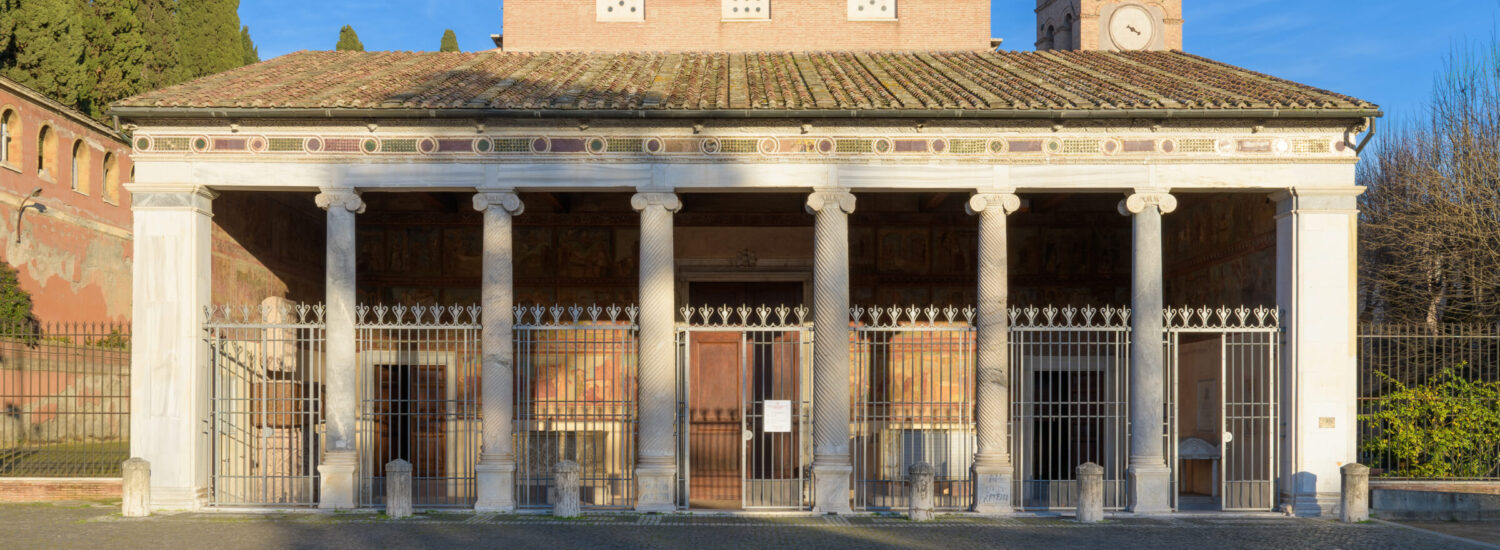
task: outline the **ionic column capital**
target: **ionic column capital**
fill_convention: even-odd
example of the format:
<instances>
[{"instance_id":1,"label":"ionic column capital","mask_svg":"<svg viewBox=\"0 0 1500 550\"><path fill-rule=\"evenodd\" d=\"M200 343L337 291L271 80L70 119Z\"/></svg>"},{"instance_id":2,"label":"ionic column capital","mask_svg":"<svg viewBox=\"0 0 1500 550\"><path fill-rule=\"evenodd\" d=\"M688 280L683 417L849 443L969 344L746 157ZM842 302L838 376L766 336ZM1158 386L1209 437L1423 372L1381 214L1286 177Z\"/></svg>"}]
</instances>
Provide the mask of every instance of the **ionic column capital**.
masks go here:
<instances>
[{"instance_id":1,"label":"ionic column capital","mask_svg":"<svg viewBox=\"0 0 1500 550\"><path fill-rule=\"evenodd\" d=\"M967 212L971 215L977 215L983 212L997 210L1006 215L1013 213L1019 210L1021 206L1021 199L1014 192L988 192L974 194L965 206Z\"/></svg>"},{"instance_id":2,"label":"ionic column capital","mask_svg":"<svg viewBox=\"0 0 1500 550\"><path fill-rule=\"evenodd\" d=\"M315 198L316 205L325 211L337 207L359 214L365 213L366 205L362 199L360 193L352 189L336 188L324 188Z\"/></svg>"},{"instance_id":3,"label":"ionic column capital","mask_svg":"<svg viewBox=\"0 0 1500 550\"><path fill-rule=\"evenodd\" d=\"M810 194L806 203L807 213L814 214L820 212L827 208L835 208L845 214L852 214L856 207L856 197L848 191L843 189L833 189L831 190L818 190Z\"/></svg>"},{"instance_id":4,"label":"ionic column capital","mask_svg":"<svg viewBox=\"0 0 1500 550\"><path fill-rule=\"evenodd\" d=\"M1177 199L1166 190L1137 190L1132 193L1128 194L1126 199L1121 201L1118 208L1121 215L1130 216L1143 213L1150 207L1156 207L1161 214L1169 214L1176 210L1178 205Z\"/></svg>"},{"instance_id":5,"label":"ionic column capital","mask_svg":"<svg viewBox=\"0 0 1500 550\"><path fill-rule=\"evenodd\" d=\"M523 202L514 190L482 190L475 194L473 198L474 209L482 212L492 209L502 209L512 215L521 215L525 209Z\"/></svg>"},{"instance_id":6,"label":"ionic column capital","mask_svg":"<svg viewBox=\"0 0 1500 550\"><path fill-rule=\"evenodd\" d=\"M631 200L632 207L637 211L644 211L651 207L660 207L669 212L675 213L681 210L682 206L680 199L675 193L653 192L642 192L634 195Z\"/></svg>"}]
</instances>

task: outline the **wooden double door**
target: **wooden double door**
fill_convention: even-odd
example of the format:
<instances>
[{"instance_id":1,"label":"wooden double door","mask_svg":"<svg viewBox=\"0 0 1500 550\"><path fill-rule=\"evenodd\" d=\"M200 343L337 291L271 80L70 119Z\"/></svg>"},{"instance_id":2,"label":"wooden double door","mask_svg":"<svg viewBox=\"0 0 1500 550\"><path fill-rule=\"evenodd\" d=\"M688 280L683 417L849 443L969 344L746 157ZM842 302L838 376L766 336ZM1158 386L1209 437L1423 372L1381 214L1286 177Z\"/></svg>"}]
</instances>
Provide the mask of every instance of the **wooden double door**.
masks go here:
<instances>
[{"instance_id":1,"label":"wooden double door","mask_svg":"<svg viewBox=\"0 0 1500 550\"><path fill-rule=\"evenodd\" d=\"M801 392L798 380L799 348L789 335L726 327L691 332L688 341L689 506L700 509L738 509L763 499L749 480L797 476L798 439L795 432L770 445L764 432L763 403L769 399L793 399ZM689 286L689 302L695 306L799 306L802 302L802 283L696 283Z\"/></svg>"}]
</instances>

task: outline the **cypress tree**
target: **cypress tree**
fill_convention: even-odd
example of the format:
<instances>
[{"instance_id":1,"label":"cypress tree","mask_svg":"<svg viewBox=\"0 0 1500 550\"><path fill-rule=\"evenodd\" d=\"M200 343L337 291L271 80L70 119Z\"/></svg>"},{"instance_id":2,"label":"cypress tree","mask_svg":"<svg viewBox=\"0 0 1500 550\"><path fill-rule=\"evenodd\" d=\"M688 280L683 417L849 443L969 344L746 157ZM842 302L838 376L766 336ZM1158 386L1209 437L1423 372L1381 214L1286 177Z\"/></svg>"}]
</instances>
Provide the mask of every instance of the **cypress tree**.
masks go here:
<instances>
[{"instance_id":1,"label":"cypress tree","mask_svg":"<svg viewBox=\"0 0 1500 550\"><path fill-rule=\"evenodd\" d=\"M109 103L149 90L145 71L148 58L146 38L136 14L142 0L93 0L92 18L88 36L91 79L95 81L94 93L95 101L89 114L98 119L106 118L104 111Z\"/></svg>"},{"instance_id":2,"label":"cypress tree","mask_svg":"<svg viewBox=\"0 0 1500 550\"><path fill-rule=\"evenodd\" d=\"M137 17L141 25L142 36L146 43L146 58L142 70L145 89L150 90L163 88L182 81L178 50L178 24L176 6L176 0L140 0L137 10Z\"/></svg>"},{"instance_id":3,"label":"cypress tree","mask_svg":"<svg viewBox=\"0 0 1500 550\"><path fill-rule=\"evenodd\" d=\"M357 51L361 52L365 51L364 46L360 41L354 29L350 25L346 25L341 28L338 41L336 45L336 51Z\"/></svg>"},{"instance_id":4,"label":"cypress tree","mask_svg":"<svg viewBox=\"0 0 1500 550\"><path fill-rule=\"evenodd\" d=\"M241 42L240 25L237 13L239 0L180 0L178 4L179 24L179 53L185 80L192 79L229 70L243 65L244 47Z\"/></svg>"},{"instance_id":5,"label":"cypress tree","mask_svg":"<svg viewBox=\"0 0 1500 550\"><path fill-rule=\"evenodd\" d=\"M254 43L247 25L241 28L241 42L243 49L242 65L249 65L261 62L258 52L258 48Z\"/></svg>"},{"instance_id":6,"label":"cypress tree","mask_svg":"<svg viewBox=\"0 0 1500 550\"><path fill-rule=\"evenodd\" d=\"M442 36L440 44L440 52L461 52L457 40L456 35L452 29L447 29Z\"/></svg>"},{"instance_id":7,"label":"cypress tree","mask_svg":"<svg viewBox=\"0 0 1500 550\"><path fill-rule=\"evenodd\" d=\"M0 48L0 73L40 92L66 105L87 109L92 93L92 85L87 77L85 48L86 42L84 18L81 9L87 5L78 0L12 0L4 11L9 22L2 24L11 31L7 36L9 44Z\"/></svg>"}]
</instances>

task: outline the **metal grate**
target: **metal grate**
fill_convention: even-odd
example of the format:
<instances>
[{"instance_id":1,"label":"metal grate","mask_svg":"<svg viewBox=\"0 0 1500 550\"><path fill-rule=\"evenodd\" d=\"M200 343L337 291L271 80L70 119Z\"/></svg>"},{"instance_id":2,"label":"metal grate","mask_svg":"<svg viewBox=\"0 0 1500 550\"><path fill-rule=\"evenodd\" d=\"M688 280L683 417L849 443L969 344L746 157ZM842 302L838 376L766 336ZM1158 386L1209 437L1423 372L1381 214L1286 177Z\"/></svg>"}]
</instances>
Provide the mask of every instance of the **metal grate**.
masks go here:
<instances>
[{"instance_id":1,"label":"metal grate","mask_svg":"<svg viewBox=\"0 0 1500 550\"><path fill-rule=\"evenodd\" d=\"M580 465L580 503L591 509L624 509L635 505L634 469L637 427L637 344L636 307L534 307L516 309L516 461L516 501L520 508L548 508L554 501L552 467L561 460L572 460Z\"/></svg>"},{"instance_id":2,"label":"metal grate","mask_svg":"<svg viewBox=\"0 0 1500 550\"><path fill-rule=\"evenodd\" d=\"M976 384L974 309L928 308L853 308L855 327L851 349L852 433L851 451L854 465L854 508L864 510L904 509L909 504L908 473L912 465L924 462L933 467L935 504L939 509L960 510L971 508L974 498L971 474L977 443L974 413Z\"/></svg>"},{"instance_id":3,"label":"metal grate","mask_svg":"<svg viewBox=\"0 0 1500 550\"><path fill-rule=\"evenodd\" d=\"M1494 438L1495 425L1471 420L1500 413L1500 327L1489 325L1432 324L1362 324L1358 332L1359 390L1358 395L1360 462L1372 467L1372 475L1398 479L1500 480L1500 438ZM1456 435L1439 446L1436 440L1444 430L1458 426L1460 419L1477 430ZM1490 437L1477 437L1484 426L1489 426Z\"/></svg>"},{"instance_id":4,"label":"metal grate","mask_svg":"<svg viewBox=\"0 0 1500 550\"><path fill-rule=\"evenodd\" d=\"M324 328L321 307L270 304L260 308L209 308L205 329L210 355L211 478L209 500L211 506L317 506L317 470L323 439Z\"/></svg>"},{"instance_id":5,"label":"metal grate","mask_svg":"<svg viewBox=\"0 0 1500 550\"><path fill-rule=\"evenodd\" d=\"M0 324L0 435L0 477L119 477L121 462L128 458L129 414L129 326L124 324L108 324L11 322Z\"/></svg>"}]
</instances>

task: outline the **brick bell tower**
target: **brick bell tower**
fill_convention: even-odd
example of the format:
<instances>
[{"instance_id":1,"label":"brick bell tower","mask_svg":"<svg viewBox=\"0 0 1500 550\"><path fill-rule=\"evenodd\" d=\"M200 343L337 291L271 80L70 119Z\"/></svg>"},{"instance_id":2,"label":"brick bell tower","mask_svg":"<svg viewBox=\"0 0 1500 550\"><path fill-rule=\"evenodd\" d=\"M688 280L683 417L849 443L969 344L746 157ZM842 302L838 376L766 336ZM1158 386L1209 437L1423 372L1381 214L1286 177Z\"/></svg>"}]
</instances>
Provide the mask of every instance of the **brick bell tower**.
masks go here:
<instances>
[{"instance_id":1,"label":"brick bell tower","mask_svg":"<svg viewBox=\"0 0 1500 550\"><path fill-rule=\"evenodd\" d=\"M1182 50L1182 0L1037 0L1037 50L1085 50L1140 51Z\"/></svg>"}]
</instances>

